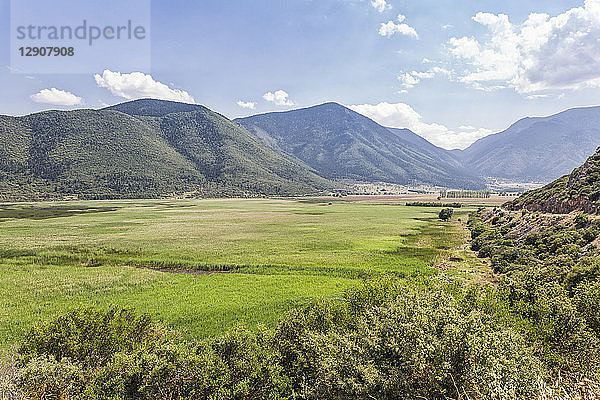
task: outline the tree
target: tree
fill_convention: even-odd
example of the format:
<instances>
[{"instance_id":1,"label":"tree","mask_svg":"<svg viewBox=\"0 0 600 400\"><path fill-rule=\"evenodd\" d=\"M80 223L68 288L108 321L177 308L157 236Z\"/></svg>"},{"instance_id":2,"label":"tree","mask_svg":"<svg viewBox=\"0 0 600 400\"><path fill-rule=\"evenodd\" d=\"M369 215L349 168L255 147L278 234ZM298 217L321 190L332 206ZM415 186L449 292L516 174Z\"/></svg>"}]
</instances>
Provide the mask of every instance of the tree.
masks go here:
<instances>
[{"instance_id":1,"label":"tree","mask_svg":"<svg viewBox=\"0 0 600 400\"><path fill-rule=\"evenodd\" d=\"M444 208L440 211L439 215L439 219L446 221L450 219L452 217L453 213L453 209L451 208Z\"/></svg>"}]
</instances>

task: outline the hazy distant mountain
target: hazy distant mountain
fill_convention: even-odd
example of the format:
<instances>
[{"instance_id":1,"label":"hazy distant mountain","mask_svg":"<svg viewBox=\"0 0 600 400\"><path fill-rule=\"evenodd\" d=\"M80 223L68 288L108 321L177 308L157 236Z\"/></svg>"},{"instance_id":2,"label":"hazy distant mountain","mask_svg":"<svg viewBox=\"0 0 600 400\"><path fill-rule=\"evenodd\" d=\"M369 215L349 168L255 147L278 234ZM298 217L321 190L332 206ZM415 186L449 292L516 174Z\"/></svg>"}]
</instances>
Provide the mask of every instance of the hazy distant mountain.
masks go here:
<instances>
[{"instance_id":1,"label":"hazy distant mountain","mask_svg":"<svg viewBox=\"0 0 600 400\"><path fill-rule=\"evenodd\" d=\"M402 130L391 130L380 125L366 117L336 103L328 103L320 105L292 111L263 114L234 120L267 144L295 156L314 169L322 176L333 179L347 179L372 182L380 181L404 184L424 183L459 188L483 188L483 182L477 178L469 176L455 159L444 151Z\"/></svg>"},{"instance_id":2,"label":"hazy distant mountain","mask_svg":"<svg viewBox=\"0 0 600 400\"><path fill-rule=\"evenodd\" d=\"M472 173L477 173L486 177L494 177L524 181L550 181L571 171L582 163L600 144L600 107L571 109L548 117L525 118L515 123L505 131L482 138L463 151L454 153Z\"/></svg>"},{"instance_id":3,"label":"hazy distant mountain","mask_svg":"<svg viewBox=\"0 0 600 400\"><path fill-rule=\"evenodd\" d=\"M402 139L407 141L419 147L422 152L440 160L442 160L458 169L462 169L463 167L461 161L450 151L434 145L424 138L408 129L388 128L388 129Z\"/></svg>"},{"instance_id":4,"label":"hazy distant mountain","mask_svg":"<svg viewBox=\"0 0 600 400\"><path fill-rule=\"evenodd\" d=\"M138 100L100 110L48 111L21 117L0 116L0 196L5 199L59 198L70 194L85 198L158 197L193 190L205 195L266 194L301 194L331 187L331 183L315 174L307 167L291 157L267 146L236 124L202 106L155 100Z\"/></svg>"},{"instance_id":5,"label":"hazy distant mountain","mask_svg":"<svg viewBox=\"0 0 600 400\"><path fill-rule=\"evenodd\" d=\"M508 208L514 210L523 209L527 209L531 211L540 211L554 213L569 213L573 211L581 211L591 213L600 213L600 149L592 156L580 167L576 169L569 175L564 176L542 188L528 192L517 199L504 205Z\"/></svg>"}]
</instances>

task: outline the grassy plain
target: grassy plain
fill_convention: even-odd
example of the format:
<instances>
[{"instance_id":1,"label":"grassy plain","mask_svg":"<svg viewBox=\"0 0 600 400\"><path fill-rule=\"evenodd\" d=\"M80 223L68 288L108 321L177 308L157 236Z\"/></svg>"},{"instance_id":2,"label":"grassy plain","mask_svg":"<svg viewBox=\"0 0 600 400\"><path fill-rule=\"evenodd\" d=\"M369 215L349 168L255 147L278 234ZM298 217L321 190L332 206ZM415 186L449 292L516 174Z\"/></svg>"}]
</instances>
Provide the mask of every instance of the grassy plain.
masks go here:
<instances>
[{"instance_id":1,"label":"grassy plain","mask_svg":"<svg viewBox=\"0 0 600 400\"><path fill-rule=\"evenodd\" d=\"M393 204L375 203L266 199L228 199L224 200L154 200L11 204L0 205L0 347L15 343L32 324L78 306L131 306L155 316L169 326L198 337L216 334L241 321L251 327L260 324L272 325L285 310L320 296L336 296L367 274L382 272L404 275L416 273L436 273L435 263L445 265L464 240L460 224L437 222L437 208L406 207ZM200 273L215 270L223 273Z\"/></svg>"}]
</instances>

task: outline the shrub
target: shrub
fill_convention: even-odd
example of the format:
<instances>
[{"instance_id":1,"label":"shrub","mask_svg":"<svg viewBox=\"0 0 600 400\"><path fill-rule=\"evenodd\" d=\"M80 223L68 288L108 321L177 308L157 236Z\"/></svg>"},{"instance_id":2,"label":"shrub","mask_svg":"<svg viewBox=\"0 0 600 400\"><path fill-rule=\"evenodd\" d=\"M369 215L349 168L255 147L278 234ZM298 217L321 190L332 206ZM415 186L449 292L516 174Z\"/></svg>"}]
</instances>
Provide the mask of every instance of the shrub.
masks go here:
<instances>
[{"instance_id":1,"label":"shrub","mask_svg":"<svg viewBox=\"0 0 600 400\"><path fill-rule=\"evenodd\" d=\"M600 267L596 250L587 244L597 236L596 226L590 226L587 216L577 216L575 227L563 223L519 238L510 237L509 223L498 220L496 225L482 225L482 214L476 214L471 217L468 225L472 231L471 249L478 251L479 257L490 257L494 271L501 273L496 305L502 305L501 319L511 324L517 331L522 333L536 350L536 354L556 377L563 371L581 377L595 377L600 375L600 336L598 330L598 300L594 297L598 290L596 285L600 277ZM494 223L494 216L489 223Z\"/></svg>"},{"instance_id":2,"label":"shrub","mask_svg":"<svg viewBox=\"0 0 600 400\"><path fill-rule=\"evenodd\" d=\"M53 356L43 355L42 356L31 358L25 367L19 371L17 382L26 398L37 399L65 399L74 398L81 394L85 386L85 378L84 371L81 366L73 362L68 358L62 358L59 362Z\"/></svg>"},{"instance_id":3,"label":"shrub","mask_svg":"<svg viewBox=\"0 0 600 400\"><path fill-rule=\"evenodd\" d=\"M304 389L310 394L309 398L358 399L374 397L384 399L413 398L444 399L450 397L458 398L466 394L475 398L492 398L501 394L511 394L511 398L521 398L535 395L541 374L539 364L520 336L496 324L490 317L463 305L454 297L456 289L445 287L431 287L427 291L420 285L406 287L386 304L365 309L359 318L355 329L309 335L316 356L318 372L314 384ZM464 289L458 289L458 297L465 296Z\"/></svg>"},{"instance_id":4,"label":"shrub","mask_svg":"<svg viewBox=\"0 0 600 400\"><path fill-rule=\"evenodd\" d=\"M58 360L68 358L87 367L103 366L116 352L132 350L156 339L156 332L151 318L147 315L137 315L130 309L118 309L102 310L91 308L83 308L74 310L49 322L44 323L33 328L26 336L24 341L19 350L22 364L27 364L31 359L42 356L51 356Z\"/></svg>"},{"instance_id":5,"label":"shrub","mask_svg":"<svg viewBox=\"0 0 600 400\"><path fill-rule=\"evenodd\" d=\"M589 223L589 218L586 213L581 213L576 216L574 220L575 226L577 228L585 228Z\"/></svg>"},{"instance_id":6,"label":"shrub","mask_svg":"<svg viewBox=\"0 0 600 400\"><path fill-rule=\"evenodd\" d=\"M444 208L440 211L439 215L439 219L446 221L450 219L452 217L453 213L453 209L451 208Z\"/></svg>"},{"instance_id":7,"label":"shrub","mask_svg":"<svg viewBox=\"0 0 600 400\"><path fill-rule=\"evenodd\" d=\"M576 288L575 295L575 301L578 311L584 316L589 327L600 337L600 281L596 280L597 281L588 281Z\"/></svg>"},{"instance_id":8,"label":"shrub","mask_svg":"<svg viewBox=\"0 0 600 400\"><path fill-rule=\"evenodd\" d=\"M107 365L94 374L87 388L85 396L91 399L169 399L192 398L205 399L242 398L239 388L234 390L235 385L232 381L232 374L225 363L219 358L209 346L203 344L196 347L181 343L165 342L151 348L140 348L132 352L117 353Z\"/></svg>"}]
</instances>

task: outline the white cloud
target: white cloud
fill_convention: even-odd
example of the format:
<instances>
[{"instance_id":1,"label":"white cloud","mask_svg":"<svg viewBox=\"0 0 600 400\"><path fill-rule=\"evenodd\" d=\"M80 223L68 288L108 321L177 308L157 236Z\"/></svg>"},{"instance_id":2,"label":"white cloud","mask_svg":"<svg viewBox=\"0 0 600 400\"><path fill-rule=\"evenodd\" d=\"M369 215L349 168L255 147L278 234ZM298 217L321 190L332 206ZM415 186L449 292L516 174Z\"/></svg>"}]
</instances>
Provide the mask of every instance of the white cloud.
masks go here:
<instances>
[{"instance_id":1,"label":"white cloud","mask_svg":"<svg viewBox=\"0 0 600 400\"><path fill-rule=\"evenodd\" d=\"M429 71L430 73L439 74L450 76L452 75L452 72L442 67L439 67L438 66L431 68Z\"/></svg>"},{"instance_id":2,"label":"white cloud","mask_svg":"<svg viewBox=\"0 0 600 400\"><path fill-rule=\"evenodd\" d=\"M239 100L235 103L239 106L243 108L250 109L255 109L256 103L254 102L246 102Z\"/></svg>"},{"instance_id":3,"label":"white cloud","mask_svg":"<svg viewBox=\"0 0 600 400\"><path fill-rule=\"evenodd\" d=\"M386 37L391 36L397 33L408 36L411 36L418 39L418 35L415 29L407 24L403 23L407 17L401 14L397 16L398 24L393 21L389 21L386 23L381 23L378 33L382 36Z\"/></svg>"},{"instance_id":4,"label":"white cloud","mask_svg":"<svg viewBox=\"0 0 600 400\"><path fill-rule=\"evenodd\" d=\"M183 90L173 89L162 83L154 80L151 75L139 72L125 73L113 72L109 70L104 70L102 75L96 74L94 76L98 86L109 89L113 95L130 100L142 98L150 98L175 101L187 103L195 103L194 98L187 92Z\"/></svg>"},{"instance_id":5,"label":"white cloud","mask_svg":"<svg viewBox=\"0 0 600 400\"><path fill-rule=\"evenodd\" d=\"M450 53L466 63L467 71L460 77L461 81L483 88L508 86L521 93L528 93L556 89L577 89L585 87L600 87L600 0L585 0L583 7L576 7L555 16L531 13L522 24L513 24L507 15L479 12L472 19L487 28L487 34L477 38L451 38L449 42Z\"/></svg>"},{"instance_id":6,"label":"white cloud","mask_svg":"<svg viewBox=\"0 0 600 400\"><path fill-rule=\"evenodd\" d=\"M479 43L473 38L463 37L459 39L453 37L448 42L454 47L449 50L455 56L461 58L472 58L480 54Z\"/></svg>"},{"instance_id":7,"label":"white cloud","mask_svg":"<svg viewBox=\"0 0 600 400\"><path fill-rule=\"evenodd\" d=\"M411 88L413 87L420 82L419 78L414 76L410 73L403 73L397 76L398 79L401 83L404 88Z\"/></svg>"},{"instance_id":8,"label":"white cloud","mask_svg":"<svg viewBox=\"0 0 600 400\"><path fill-rule=\"evenodd\" d=\"M267 101L272 102L277 105L282 106L292 106L295 104L289 97L288 93L283 90L278 90L274 92L268 92L263 95L263 99Z\"/></svg>"},{"instance_id":9,"label":"white cloud","mask_svg":"<svg viewBox=\"0 0 600 400\"><path fill-rule=\"evenodd\" d=\"M413 71L409 72L404 72L398 75L398 79L404 89L408 89L413 87L418 84L421 80L426 79L430 79L434 78L436 74L450 75L450 71L440 67L435 66L424 72Z\"/></svg>"},{"instance_id":10,"label":"white cloud","mask_svg":"<svg viewBox=\"0 0 600 400\"><path fill-rule=\"evenodd\" d=\"M420 114L409 105L404 103L391 103L383 102L375 105L367 104L347 106L351 109L374 120L384 126L398 128L407 128L423 137L435 145L448 149L459 148L465 148L475 141L494 132L490 129L469 127L462 127L457 131L452 130L441 124L424 122ZM471 129L461 129L463 128L473 128Z\"/></svg>"},{"instance_id":11,"label":"white cloud","mask_svg":"<svg viewBox=\"0 0 600 400\"><path fill-rule=\"evenodd\" d=\"M442 30L446 30L454 27L453 26L452 24L444 24L446 25L442 25L441 28Z\"/></svg>"},{"instance_id":12,"label":"white cloud","mask_svg":"<svg viewBox=\"0 0 600 400\"><path fill-rule=\"evenodd\" d=\"M378 12L382 13L383 12L387 9L391 9L393 7L389 4L388 4L386 0L372 0L371 2L371 6L375 8Z\"/></svg>"},{"instance_id":13,"label":"white cloud","mask_svg":"<svg viewBox=\"0 0 600 400\"><path fill-rule=\"evenodd\" d=\"M39 92L35 94L30 96L32 100L38 103L52 104L55 105L70 106L77 105L82 103L82 98L75 95L75 94L65 91L54 88L49 89L44 89Z\"/></svg>"},{"instance_id":14,"label":"white cloud","mask_svg":"<svg viewBox=\"0 0 600 400\"><path fill-rule=\"evenodd\" d=\"M546 94L534 94L526 97L528 99L533 100L537 99L550 97L550 95Z\"/></svg>"},{"instance_id":15,"label":"white cloud","mask_svg":"<svg viewBox=\"0 0 600 400\"><path fill-rule=\"evenodd\" d=\"M430 70L430 71L421 72L413 71L412 70L411 75L420 79L430 79L434 77L435 75L435 73L434 72Z\"/></svg>"}]
</instances>

